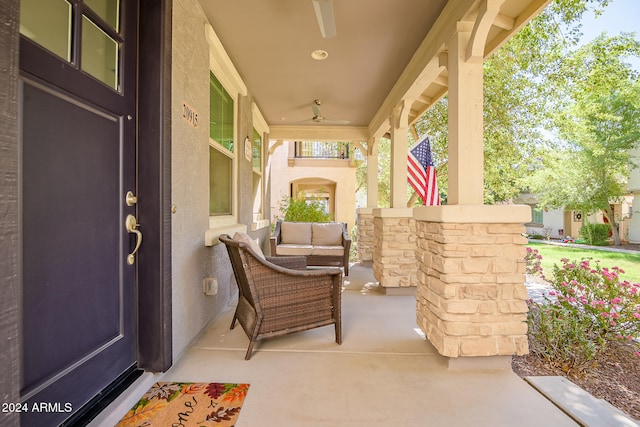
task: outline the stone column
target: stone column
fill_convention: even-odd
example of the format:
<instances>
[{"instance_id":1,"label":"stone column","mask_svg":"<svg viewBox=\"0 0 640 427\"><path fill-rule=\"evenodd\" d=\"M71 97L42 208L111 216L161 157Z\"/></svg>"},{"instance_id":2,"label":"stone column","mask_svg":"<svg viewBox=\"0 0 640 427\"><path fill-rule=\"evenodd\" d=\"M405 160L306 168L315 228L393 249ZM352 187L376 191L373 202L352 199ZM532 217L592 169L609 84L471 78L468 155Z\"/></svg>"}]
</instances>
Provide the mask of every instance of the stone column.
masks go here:
<instances>
[{"instance_id":1,"label":"stone column","mask_svg":"<svg viewBox=\"0 0 640 427\"><path fill-rule=\"evenodd\" d=\"M374 276L387 295L413 294L417 283L416 275L418 266L415 254L416 246L415 222L413 218L413 209L408 208L402 209L386 209L378 208L373 210L373 216L375 239L373 255L373 268Z\"/></svg>"},{"instance_id":2,"label":"stone column","mask_svg":"<svg viewBox=\"0 0 640 427\"><path fill-rule=\"evenodd\" d=\"M358 257L361 262L372 261L375 242L374 220L373 215L373 209L369 208L360 208L357 212L357 249Z\"/></svg>"},{"instance_id":3,"label":"stone column","mask_svg":"<svg viewBox=\"0 0 640 427\"><path fill-rule=\"evenodd\" d=\"M415 208L414 215L418 237L416 255L419 266L416 295L418 324L441 355L449 357L450 365L460 366L472 358L483 366L491 365L490 357L502 357L501 366L508 369L512 355L522 355L528 352L526 315L528 294L524 282L524 260L526 239L521 235L524 231L523 223L529 222L530 208L522 205L498 206L451 206Z\"/></svg>"}]
</instances>

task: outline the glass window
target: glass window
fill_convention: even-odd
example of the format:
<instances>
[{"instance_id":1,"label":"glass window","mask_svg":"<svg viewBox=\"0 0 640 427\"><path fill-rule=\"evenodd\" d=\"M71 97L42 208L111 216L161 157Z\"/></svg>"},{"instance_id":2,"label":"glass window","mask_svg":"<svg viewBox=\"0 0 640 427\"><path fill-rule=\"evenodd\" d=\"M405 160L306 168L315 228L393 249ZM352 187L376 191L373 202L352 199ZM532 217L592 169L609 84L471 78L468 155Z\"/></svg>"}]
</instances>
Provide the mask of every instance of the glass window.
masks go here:
<instances>
[{"instance_id":1,"label":"glass window","mask_svg":"<svg viewBox=\"0 0 640 427\"><path fill-rule=\"evenodd\" d=\"M531 223L543 224L543 210L535 206L531 206L532 219Z\"/></svg>"},{"instance_id":2,"label":"glass window","mask_svg":"<svg viewBox=\"0 0 640 427\"><path fill-rule=\"evenodd\" d=\"M211 71L210 76L210 138L232 153L234 152L234 103L233 99Z\"/></svg>"},{"instance_id":3,"label":"glass window","mask_svg":"<svg viewBox=\"0 0 640 427\"><path fill-rule=\"evenodd\" d=\"M253 162L252 166L255 171L262 172L262 139L259 133L254 129L253 131L252 152Z\"/></svg>"},{"instance_id":4,"label":"glass window","mask_svg":"<svg viewBox=\"0 0 640 427\"><path fill-rule=\"evenodd\" d=\"M118 65L119 43L108 35L87 17L83 15L82 30L82 43L81 66L82 70L87 72L113 89L118 89Z\"/></svg>"},{"instance_id":5,"label":"glass window","mask_svg":"<svg viewBox=\"0 0 640 427\"><path fill-rule=\"evenodd\" d=\"M214 75L210 72L210 178L210 216L233 215L233 187L235 154L234 153L234 103L233 99Z\"/></svg>"},{"instance_id":6,"label":"glass window","mask_svg":"<svg viewBox=\"0 0 640 427\"><path fill-rule=\"evenodd\" d=\"M67 61L71 62L71 39L72 17L72 8L70 3L65 1L20 0L20 33L60 57Z\"/></svg>"},{"instance_id":7,"label":"glass window","mask_svg":"<svg viewBox=\"0 0 640 427\"><path fill-rule=\"evenodd\" d=\"M85 0L85 4L87 5L116 31L119 31L119 0Z\"/></svg>"},{"instance_id":8,"label":"glass window","mask_svg":"<svg viewBox=\"0 0 640 427\"><path fill-rule=\"evenodd\" d=\"M209 146L210 158L210 216L230 215L233 213L232 208L233 196L232 198L233 176L233 159L215 147Z\"/></svg>"}]
</instances>

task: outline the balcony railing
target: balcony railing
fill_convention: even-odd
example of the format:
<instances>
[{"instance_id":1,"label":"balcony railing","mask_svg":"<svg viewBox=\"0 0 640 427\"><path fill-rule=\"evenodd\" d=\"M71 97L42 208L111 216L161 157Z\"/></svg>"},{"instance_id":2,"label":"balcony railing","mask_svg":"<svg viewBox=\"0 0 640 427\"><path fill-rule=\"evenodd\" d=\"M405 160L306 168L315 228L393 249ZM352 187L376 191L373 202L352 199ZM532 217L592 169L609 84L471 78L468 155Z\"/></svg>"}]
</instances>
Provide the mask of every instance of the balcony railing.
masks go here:
<instances>
[{"instance_id":1,"label":"balcony railing","mask_svg":"<svg viewBox=\"0 0 640 427\"><path fill-rule=\"evenodd\" d=\"M329 142L307 141L297 141L295 144L295 158L311 158L334 159L349 159L349 143L341 142Z\"/></svg>"}]
</instances>

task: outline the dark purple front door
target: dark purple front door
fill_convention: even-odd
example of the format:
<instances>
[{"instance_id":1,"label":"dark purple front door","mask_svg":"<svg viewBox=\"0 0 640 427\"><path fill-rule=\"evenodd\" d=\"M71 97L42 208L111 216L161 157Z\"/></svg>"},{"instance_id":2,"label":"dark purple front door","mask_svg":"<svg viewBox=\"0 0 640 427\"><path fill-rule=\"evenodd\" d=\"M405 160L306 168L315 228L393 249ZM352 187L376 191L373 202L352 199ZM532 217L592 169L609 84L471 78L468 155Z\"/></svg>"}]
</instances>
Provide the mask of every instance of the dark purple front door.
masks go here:
<instances>
[{"instance_id":1,"label":"dark purple front door","mask_svg":"<svg viewBox=\"0 0 640 427\"><path fill-rule=\"evenodd\" d=\"M71 416L136 363L136 326L135 321L136 265L126 262L135 245L137 237L125 230L125 217L136 214L136 207L125 202L125 193L136 192L136 0L72 0L57 2L23 0L21 6L20 84L21 158L21 241L22 323L21 328L23 425L57 425Z\"/></svg>"}]
</instances>

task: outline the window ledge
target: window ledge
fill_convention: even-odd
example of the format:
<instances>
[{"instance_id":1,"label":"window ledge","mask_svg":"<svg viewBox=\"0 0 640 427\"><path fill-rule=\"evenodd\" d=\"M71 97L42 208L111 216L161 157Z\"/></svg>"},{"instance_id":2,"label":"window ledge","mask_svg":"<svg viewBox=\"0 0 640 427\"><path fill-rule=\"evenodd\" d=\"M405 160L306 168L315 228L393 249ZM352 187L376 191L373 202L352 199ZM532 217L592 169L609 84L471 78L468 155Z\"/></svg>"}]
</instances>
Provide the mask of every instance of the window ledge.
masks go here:
<instances>
[{"instance_id":1,"label":"window ledge","mask_svg":"<svg viewBox=\"0 0 640 427\"><path fill-rule=\"evenodd\" d=\"M263 220L257 220L253 222L252 223L251 227L251 231L255 231L270 226L270 220L266 219L261 219Z\"/></svg>"},{"instance_id":2,"label":"window ledge","mask_svg":"<svg viewBox=\"0 0 640 427\"><path fill-rule=\"evenodd\" d=\"M245 233L247 232L247 226L243 224L231 224L213 228L209 228L205 233L205 246L213 246L220 243L219 236L223 234L227 234L233 236L236 232Z\"/></svg>"}]
</instances>

